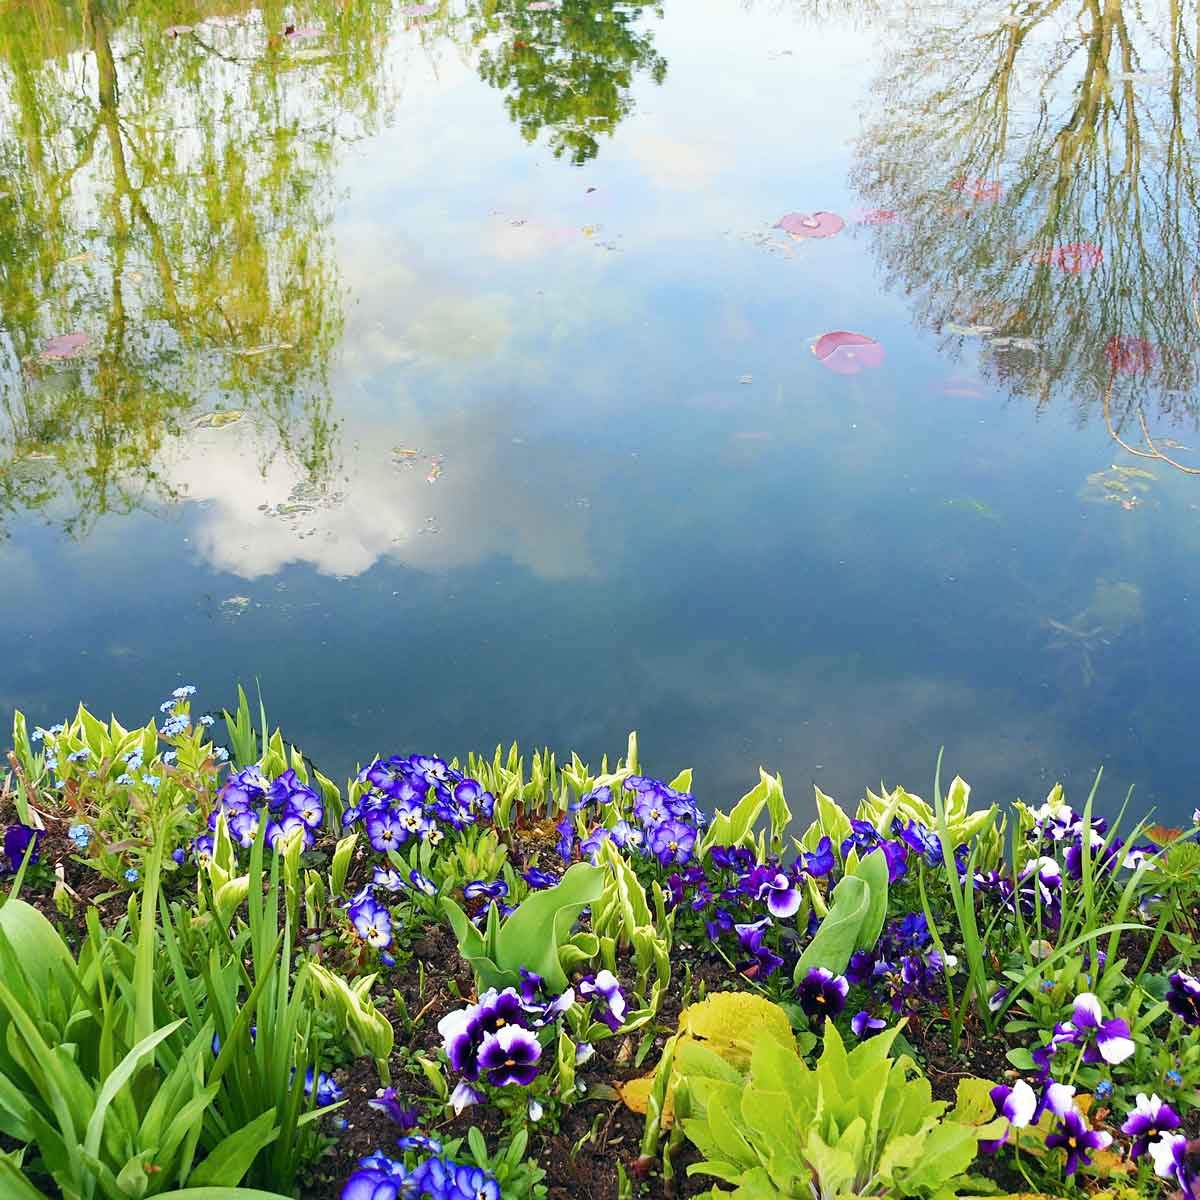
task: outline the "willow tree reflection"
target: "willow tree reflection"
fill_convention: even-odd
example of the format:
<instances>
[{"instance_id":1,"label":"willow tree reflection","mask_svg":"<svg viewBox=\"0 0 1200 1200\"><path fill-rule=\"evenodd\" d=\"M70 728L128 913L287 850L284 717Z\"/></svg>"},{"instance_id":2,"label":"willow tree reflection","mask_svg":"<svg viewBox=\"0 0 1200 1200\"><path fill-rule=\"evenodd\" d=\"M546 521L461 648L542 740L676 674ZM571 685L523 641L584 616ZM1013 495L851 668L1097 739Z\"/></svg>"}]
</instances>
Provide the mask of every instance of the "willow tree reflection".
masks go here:
<instances>
[{"instance_id":1,"label":"willow tree reflection","mask_svg":"<svg viewBox=\"0 0 1200 1200\"><path fill-rule=\"evenodd\" d=\"M347 6L315 0L300 23L276 0L251 10L248 5L150 0L94 0L79 9L41 0L7 10L0 31L0 512L47 505L75 533L100 515L170 494L152 466L162 440L210 408L244 409L274 430L274 448L296 458L315 481L329 468L332 449L326 363L341 331L341 303L328 232L333 210L332 165L340 143L374 118L380 84L382 40L391 5L374 0ZM81 354L61 362L53 338L75 330L89 339Z\"/></svg>"},{"instance_id":2,"label":"willow tree reflection","mask_svg":"<svg viewBox=\"0 0 1200 1200\"><path fill-rule=\"evenodd\" d=\"M1191 352L1197 331L1192 292L1200 245L1197 202L1196 4L1167 0L1149 10L1115 0L1086 0L1080 8L1052 0L1004 10L909 4L895 22L896 50L875 87L869 118L857 150L855 183L868 202L884 210L873 233L889 282L910 295L920 320L949 339L972 335L988 337L985 367L1014 392L1045 404L1056 394L1068 395L1086 416L1112 386L1114 428L1197 413Z\"/></svg>"},{"instance_id":3,"label":"willow tree reflection","mask_svg":"<svg viewBox=\"0 0 1200 1200\"><path fill-rule=\"evenodd\" d=\"M486 0L476 20L475 39L482 42L477 69L485 82L507 93L504 104L526 140L531 142L547 129L552 153L580 165L598 155L600 136L610 135L633 108L631 89L637 72L645 72L657 83L662 83L667 73L667 61L655 51L653 33L640 23L647 10L663 15L646 0L563 0L552 8L532 9L526 0Z\"/></svg>"}]
</instances>

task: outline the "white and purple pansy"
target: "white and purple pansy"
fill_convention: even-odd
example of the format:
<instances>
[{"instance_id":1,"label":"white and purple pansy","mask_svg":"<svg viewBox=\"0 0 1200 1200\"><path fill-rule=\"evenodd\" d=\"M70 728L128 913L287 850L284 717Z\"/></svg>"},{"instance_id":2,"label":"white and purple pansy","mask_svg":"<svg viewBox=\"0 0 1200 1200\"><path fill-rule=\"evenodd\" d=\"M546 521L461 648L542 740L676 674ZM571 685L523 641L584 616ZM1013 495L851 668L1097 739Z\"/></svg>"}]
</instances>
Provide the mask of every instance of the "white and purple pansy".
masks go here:
<instances>
[{"instance_id":1,"label":"white and purple pansy","mask_svg":"<svg viewBox=\"0 0 1200 1200\"><path fill-rule=\"evenodd\" d=\"M1164 1133L1178 1129L1182 1121L1177 1113L1156 1094L1137 1093L1135 1104L1121 1127L1122 1132L1134 1138L1130 1148L1130 1157L1135 1160L1144 1156L1148 1151L1150 1143Z\"/></svg>"},{"instance_id":2,"label":"white and purple pansy","mask_svg":"<svg viewBox=\"0 0 1200 1200\"><path fill-rule=\"evenodd\" d=\"M1183 1196L1193 1196L1196 1176L1189 1164L1188 1153L1188 1139L1184 1135L1171 1132L1164 1132L1148 1145L1148 1153L1152 1161L1155 1174L1162 1178L1172 1180L1179 1185Z\"/></svg>"},{"instance_id":3,"label":"white and purple pansy","mask_svg":"<svg viewBox=\"0 0 1200 1200\"><path fill-rule=\"evenodd\" d=\"M778 872L762 883L759 890L759 898L766 901L768 909L773 916L779 919L785 919L794 915L800 908L802 901L802 892L799 886L787 875L782 872Z\"/></svg>"},{"instance_id":4,"label":"white and purple pansy","mask_svg":"<svg viewBox=\"0 0 1200 1200\"><path fill-rule=\"evenodd\" d=\"M587 976L578 983L578 994L582 999L596 1001L594 1015L616 1033L624 1022L627 1009L627 1003L617 979L610 970L603 969L594 976Z\"/></svg>"},{"instance_id":5,"label":"white and purple pansy","mask_svg":"<svg viewBox=\"0 0 1200 1200\"><path fill-rule=\"evenodd\" d=\"M1076 997L1071 1020L1061 1024L1061 1036L1056 1030L1056 1040L1073 1042L1083 1047L1083 1061L1089 1063L1104 1061L1112 1065L1119 1064L1131 1056L1136 1049L1128 1024L1120 1018L1104 1020L1100 1001L1094 993L1085 992Z\"/></svg>"}]
</instances>

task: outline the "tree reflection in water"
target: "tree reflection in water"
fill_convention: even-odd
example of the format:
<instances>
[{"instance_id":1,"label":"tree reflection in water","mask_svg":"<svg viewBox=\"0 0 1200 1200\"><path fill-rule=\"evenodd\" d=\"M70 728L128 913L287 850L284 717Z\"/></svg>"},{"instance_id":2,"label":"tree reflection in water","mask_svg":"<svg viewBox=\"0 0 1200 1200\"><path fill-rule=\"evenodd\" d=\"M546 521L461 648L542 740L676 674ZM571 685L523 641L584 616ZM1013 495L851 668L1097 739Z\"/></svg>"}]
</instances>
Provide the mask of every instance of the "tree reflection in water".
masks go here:
<instances>
[{"instance_id":1,"label":"tree reflection in water","mask_svg":"<svg viewBox=\"0 0 1200 1200\"><path fill-rule=\"evenodd\" d=\"M869 117L856 150L854 181L868 204L897 211L899 219L871 231L888 281L911 298L918 320L951 343L983 337L985 370L1010 390L1043 406L1058 394L1072 398L1083 420L1111 404L1112 429L1137 445L1143 431L1198 415L1194 352L1198 331L1194 295L1198 258L1196 4L1167 0L1148 11L1116 0L1086 0L1081 9L1051 0L1012 8L908 4L893 19L894 52L874 87Z\"/></svg>"}]
</instances>

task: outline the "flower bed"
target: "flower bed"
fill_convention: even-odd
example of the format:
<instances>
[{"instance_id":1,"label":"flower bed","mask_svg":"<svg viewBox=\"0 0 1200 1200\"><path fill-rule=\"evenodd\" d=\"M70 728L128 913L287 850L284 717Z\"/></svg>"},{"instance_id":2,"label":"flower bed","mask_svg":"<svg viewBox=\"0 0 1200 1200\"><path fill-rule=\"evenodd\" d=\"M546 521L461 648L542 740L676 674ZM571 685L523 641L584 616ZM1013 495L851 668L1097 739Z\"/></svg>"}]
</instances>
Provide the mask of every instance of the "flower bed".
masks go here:
<instances>
[{"instance_id":1,"label":"flower bed","mask_svg":"<svg viewBox=\"0 0 1200 1200\"><path fill-rule=\"evenodd\" d=\"M1200 982L1192 975L1200 853L1194 832L1110 822L1053 791L1042 806L976 809L961 778L926 801L901 789L867 796L850 813L817 790L814 821L796 821L779 779L766 774L736 803L700 805L688 770L666 780L644 772L633 736L623 758L598 768L514 748L459 761L421 754L372 758L342 789L240 701L234 712L193 716L193 688L178 688L158 720L131 730L80 710L69 723L30 733L18 713L4 798L4 866L11 877L0 921L0 1195L19 1199L166 1196L200 1200L285 1196L362 1200L739 1195L747 1197L1196 1195L1193 1134L1200 1100Z\"/></svg>"}]
</instances>

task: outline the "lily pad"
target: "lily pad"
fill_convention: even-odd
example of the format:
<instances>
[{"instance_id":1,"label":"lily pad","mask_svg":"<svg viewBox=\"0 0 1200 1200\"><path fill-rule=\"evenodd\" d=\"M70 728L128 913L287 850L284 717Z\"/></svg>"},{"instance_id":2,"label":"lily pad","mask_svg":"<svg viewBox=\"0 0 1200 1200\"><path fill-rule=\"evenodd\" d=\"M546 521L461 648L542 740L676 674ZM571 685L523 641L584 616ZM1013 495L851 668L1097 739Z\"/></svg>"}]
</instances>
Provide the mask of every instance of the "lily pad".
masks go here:
<instances>
[{"instance_id":1,"label":"lily pad","mask_svg":"<svg viewBox=\"0 0 1200 1200\"><path fill-rule=\"evenodd\" d=\"M39 360L44 363L64 361L76 358L83 354L92 342L88 335L76 332L58 335L50 339L42 348L38 356Z\"/></svg>"},{"instance_id":2,"label":"lily pad","mask_svg":"<svg viewBox=\"0 0 1200 1200\"><path fill-rule=\"evenodd\" d=\"M400 8L400 15L407 17L423 17L432 15L438 11L438 5L434 3L417 3L407 5Z\"/></svg>"},{"instance_id":3,"label":"lily pad","mask_svg":"<svg viewBox=\"0 0 1200 1200\"><path fill-rule=\"evenodd\" d=\"M1036 255L1036 261L1051 265L1067 274L1080 274L1092 271L1103 262L1103 248L1089 241L1052 246Z\"/></svg>"},{"instance_id":4,"label":"lily pad","mask_svg":"<svg viewBox=\"0 0 1200 1200\"><path fill-rule=\"evenodd\" d=\"M775 228L779 228L796 238L826 238L834 236L845 227L844 219L834 213L820 211L812 214L798 213L789 213L782 217L776 224Z\"/></svg>"},{"instance_id":5,"label":"lily pad","mask_svg":"<svg viewBox=\"0 0 1200 1200\"><path fill-rule=\"evenodd\" d=\"M813 352L822 365L836 373L848 375L858 373L864 369L881 367L885 359L885 351L880 343L863 334L845 331L834 331L821 336L813 345Z\"/></svg>"},{"instance_id":6,"label":"lily pad","mask_svg":"<svg viewBox=\"0 0 1200 1200\"><path fill-rule=\"evenodd\" d=\"M953 180L949 186L953 190L979 202L986 203L996 202L1003 198L1003 186L1000 181L977 178L969 178L964 176Z\"/></svg>"},{"instance_id":7,"label":"lily pad","mask_svg":"<svg viewBox=\"0 0 1200 1200\"><path fill-rule=\"evenodd\" d=\"M854 215L858 223L873 226L878 226L892 224L899 220L899 214L896 210L873 208L874 209L862 210Z\"/></svg>"},{"instance_id":8,"label":"lily pad","mask_svg":"<svg viewBox=\"0 0 1200 1200\"><path fill-rule=\"evenodd\" d=\"M1155 346L1141 338L1130 336L1112 336L1105 345L1105 354L1112 371L1134 375L1147 374L1155 363L1158 356Z\"/></svg>"}]
</instances>

